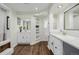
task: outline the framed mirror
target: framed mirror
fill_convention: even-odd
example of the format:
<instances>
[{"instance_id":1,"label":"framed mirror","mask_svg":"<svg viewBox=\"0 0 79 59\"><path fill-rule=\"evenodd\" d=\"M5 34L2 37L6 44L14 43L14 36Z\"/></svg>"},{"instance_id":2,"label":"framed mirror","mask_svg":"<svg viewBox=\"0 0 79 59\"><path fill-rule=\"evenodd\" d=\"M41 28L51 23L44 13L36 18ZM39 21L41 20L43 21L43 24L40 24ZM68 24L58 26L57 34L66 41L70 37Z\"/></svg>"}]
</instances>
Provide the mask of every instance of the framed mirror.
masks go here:
<instances>
[{"instance_id":1,"label":"framed mirror","mask_svg":"<svg viewBox=\"0 0 79 59\"><path fill-rule=\"evenodd\" d=\"M79 4L77 4L68 10L64 12L64 29L67 30L79 30Z\"/></svg>"}]
</instances>

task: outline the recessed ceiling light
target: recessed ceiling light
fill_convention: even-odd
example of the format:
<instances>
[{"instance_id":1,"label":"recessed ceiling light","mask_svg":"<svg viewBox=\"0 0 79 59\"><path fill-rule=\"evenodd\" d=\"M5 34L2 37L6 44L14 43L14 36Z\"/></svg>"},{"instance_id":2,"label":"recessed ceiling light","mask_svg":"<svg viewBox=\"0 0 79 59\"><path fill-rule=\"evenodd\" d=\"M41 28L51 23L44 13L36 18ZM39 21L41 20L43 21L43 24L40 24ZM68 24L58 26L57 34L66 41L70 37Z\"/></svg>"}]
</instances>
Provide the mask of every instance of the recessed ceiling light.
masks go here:
<instances>
[{"instance_id":1,"label":"recessed ceiling light","mask_svg":"<svg viewBox=\"0 0 79 59\"><path fill-rule=\"evenodd\" d=\"M35 8L36 12L38 9L39 8Z\"/></svg>"},{"instance_id":2,"label":"recessed ceiling light","mask_svg":"<svg viewBox=\"0 0 79 59\"><path fill-rule=\"evenodd\" d=\"M62 8L64 6L60 5L59 4L58 8Z\"/></svg>"}]
</instances>

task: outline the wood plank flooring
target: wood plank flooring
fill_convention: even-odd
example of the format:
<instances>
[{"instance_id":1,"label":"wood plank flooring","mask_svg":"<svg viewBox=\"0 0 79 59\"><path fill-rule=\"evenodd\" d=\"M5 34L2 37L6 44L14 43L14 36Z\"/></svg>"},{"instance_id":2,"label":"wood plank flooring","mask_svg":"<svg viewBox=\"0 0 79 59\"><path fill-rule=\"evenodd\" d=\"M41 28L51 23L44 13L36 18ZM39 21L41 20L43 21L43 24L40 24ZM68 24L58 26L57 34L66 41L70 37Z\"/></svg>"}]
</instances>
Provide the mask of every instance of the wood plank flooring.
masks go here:
<instances>
[{"instance_id":1,"label":"wood plank flooring","mask_svg":"<svg viewBox=\"0 0 79 59\"><path fill-rule=\"evenodd\" d=\"M40 42L36 44L31 46L29 45L20 45L16 46L16 49L15 47L14 51L13 55L47 55L54 54L50 52L47 47L47 42Z\"/></svg>"}]
</instances>

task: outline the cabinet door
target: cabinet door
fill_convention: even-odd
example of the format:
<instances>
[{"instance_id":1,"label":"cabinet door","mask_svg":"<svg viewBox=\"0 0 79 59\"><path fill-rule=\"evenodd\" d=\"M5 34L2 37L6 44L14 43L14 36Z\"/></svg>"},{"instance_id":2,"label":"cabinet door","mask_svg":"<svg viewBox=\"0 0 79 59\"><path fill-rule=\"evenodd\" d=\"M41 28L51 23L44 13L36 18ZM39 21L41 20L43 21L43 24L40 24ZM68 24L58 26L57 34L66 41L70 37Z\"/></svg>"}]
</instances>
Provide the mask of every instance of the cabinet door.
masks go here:
<instances>
[{"instance_id":1,"label":"cabinet door","mask_svg":"<svg viewBox=\"0 0 79 59\"><path fill-rule=\"evenodd\" d=\"M76 48L64 42L63 43L63 54L66 55L79 55L79 49Z\"/></svg>"},{"instance_id":2,"label":"cabinet door","mask_svg":"<svg viewBox=\"0 0 79 59\"><path fill-rule=\"evenodd\" d=\"M63 42L57 38L53 37L54 39L54 54L57 55L62 55L63 53Z\"/></svg>"},{"instance_id":3,"label":"cabinet door","mask_svg":"<svg viewBox=\"0 0 79 59\"><path fill-rule=\"evenodd\" d=\"M18 43L21 44L29 44L30 42L30 32L21 32L23 33L19 33L18 36Z\"/></svg>"},{"instance_id":4,"label":"cabinet door","mask_svg":"<svg viewBox=\"0 0 79 59\"><path fill-rule=\"evenodd\" d=\"M18 36L18 42L19 44L23 44L24 43L25 44L26 43L25 36L24 37L23 33L19 33Z\"/></svg>"},{"instance_id":5,"label":"cabinet door","mask_svg":"<svg viewBox=\"0 0 79 59\"><path fill-rule=\"evenodd\" d=\"M25 39L27 44L31 43L30 42L30 34L31 36L30 32L25 32L25 38L23 39Z\"/></svg>"},{"instance_id":6,"label":"cabinet door","mask_svg":"<svg viewBox=\"0 0 79 59\"><path fill-rule=\"evenodd\" d=\"M50 49L53 51L53 42L54 40L52 35L50 35L48 44Z\"/></svg>"}]
</instances>

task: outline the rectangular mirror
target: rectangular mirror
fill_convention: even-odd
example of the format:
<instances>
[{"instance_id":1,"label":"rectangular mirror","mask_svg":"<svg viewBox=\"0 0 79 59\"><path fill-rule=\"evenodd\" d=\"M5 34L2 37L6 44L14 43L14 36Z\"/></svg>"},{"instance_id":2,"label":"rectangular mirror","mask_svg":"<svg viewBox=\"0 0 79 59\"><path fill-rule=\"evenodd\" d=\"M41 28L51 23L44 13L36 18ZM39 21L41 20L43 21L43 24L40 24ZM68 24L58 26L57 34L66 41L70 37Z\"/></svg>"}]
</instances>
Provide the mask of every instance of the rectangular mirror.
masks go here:
<instances>
[{"instance_id":1,"label":"rectangular mirror","mask_svg":"<svg viewBox=\"0 0 79 59\"><path fill-rule=\"evenodd\" d=\"M74 6L65 12L64 13L64 29L67 30L79 30L79 4L78 4Z\"/></svg>"}]
</instances>

